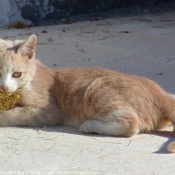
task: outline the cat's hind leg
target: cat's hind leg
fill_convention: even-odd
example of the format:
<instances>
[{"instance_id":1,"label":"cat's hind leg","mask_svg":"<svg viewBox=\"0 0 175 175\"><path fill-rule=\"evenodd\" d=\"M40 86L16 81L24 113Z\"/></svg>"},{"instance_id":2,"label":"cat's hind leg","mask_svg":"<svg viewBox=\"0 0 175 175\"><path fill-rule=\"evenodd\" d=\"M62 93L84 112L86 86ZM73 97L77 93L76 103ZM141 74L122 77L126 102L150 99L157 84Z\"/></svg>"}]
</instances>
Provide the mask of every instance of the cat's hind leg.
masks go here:
<instances>
[{"instance_id":1,"label":"cat's hind leg","mask_svg":"<svg viewBox=\"0 0 175 175\"><path fill-rule=\"evenodd\" d=\"M123 115L116 115L119 114L115 111L113 114L113 119L111 122L111 113L110 116L110 120L108 121L107 122L108 116L105 118L105 122L104 120L87 120L79 127L80 132L89 133L94 133L106 135L117 136L124 136L129 137L139 132L138 117L135 115L128 113L127 113Z\"/></svg>"}]
</instances>

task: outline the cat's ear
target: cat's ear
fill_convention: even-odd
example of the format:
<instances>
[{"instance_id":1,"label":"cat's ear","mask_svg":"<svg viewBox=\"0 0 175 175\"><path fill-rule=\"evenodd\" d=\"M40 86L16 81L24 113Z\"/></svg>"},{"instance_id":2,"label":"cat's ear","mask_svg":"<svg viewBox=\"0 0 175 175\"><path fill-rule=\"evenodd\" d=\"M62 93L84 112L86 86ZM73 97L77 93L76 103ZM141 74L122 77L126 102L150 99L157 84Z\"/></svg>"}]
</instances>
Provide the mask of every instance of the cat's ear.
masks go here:
<instances>
[{"instance_id":1,"label":"cat's ear","mask_svg":"<svg viewBox=\"0 0 175 175\"><path fill-rule=\"evenodd\" d=\"M36 45L37 39L35 34L32 34L28 39L20 44L17 50L17 53L19 53L24 56L28 58L29 59L30 59L34 58L36 47Z\"/></svg>"}]
</instances>

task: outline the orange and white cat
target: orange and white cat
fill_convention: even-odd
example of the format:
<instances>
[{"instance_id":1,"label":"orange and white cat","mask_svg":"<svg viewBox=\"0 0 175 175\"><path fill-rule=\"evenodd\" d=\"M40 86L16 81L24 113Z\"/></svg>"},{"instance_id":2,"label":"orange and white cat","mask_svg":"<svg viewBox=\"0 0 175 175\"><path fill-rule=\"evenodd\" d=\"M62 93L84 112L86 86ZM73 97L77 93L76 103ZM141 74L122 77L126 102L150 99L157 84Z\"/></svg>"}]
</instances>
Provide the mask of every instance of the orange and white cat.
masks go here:
<instances>
[{"instance_id":1,"label":"orange and white cat","mask_svg":"<svg viewBox=\"0 0 175 175\"><path fill-rule=\"evenodd\" d=\"M80 132L89 133L95 133L116 136L131 136L138 133L146 132L150 132L165 126L170 122L175 126L175 98L170 94L166 92L154 82L148 79L140 77L128 75L108 70L96 68L71 68L56 70L51 69L45 66L35 59L36 41L36 36L32 35L25 41L8 41L0 40L0 91L14 92L20 87L25 85L22 95L22 99L19 103L20 106L0 113L0 126L12 126L16 125L23 126L66 125L72 126L79 128ZM174 147L170 144L169 151L175 151Z\"/></svg>"}]
</instances>

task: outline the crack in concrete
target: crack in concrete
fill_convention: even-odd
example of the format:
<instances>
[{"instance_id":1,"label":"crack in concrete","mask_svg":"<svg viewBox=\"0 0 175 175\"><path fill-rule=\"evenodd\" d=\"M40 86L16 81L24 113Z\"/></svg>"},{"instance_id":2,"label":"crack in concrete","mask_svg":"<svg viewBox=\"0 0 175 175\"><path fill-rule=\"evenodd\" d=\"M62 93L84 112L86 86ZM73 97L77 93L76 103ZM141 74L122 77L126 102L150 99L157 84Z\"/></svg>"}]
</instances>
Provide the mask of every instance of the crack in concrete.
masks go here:
<instances>
[{"instance_id":1,"label":"crack in concrete","mask_svg":"<svg viewBox=\"0 0 175 175\"><path fill-rule=\"evenodd\" d=\"M10 149L15 151L9 156L7 156L5 157L5 156L1 158L5 158L5 162L6 161L7 161L15 156L15 154L20 150L16 148L11 148Z\"/></svg>"},{"instance_id":2,"label":"crack in concrete","mask_svg":"<svg viewBox=\"0 0 175 175\"><path fill-rule=\"evenodd\" d=\"M20 140L24 137L26 137L31 138L31 137L27 135L23 135L22 137L18 138L7 136L5 137L13 140Z\"/></svg>"},{"instance_id":3,"label":"crack in concrete","mask_svg":"<svg viewBox=\"0 0 175 175\"><path fill-rule=\"evenodd\" d=\"M147 137L142 137L140 138L134 138L130 140L129 141L127 145L125 146L129 146L130 145L132 141L145 138Z\"/></svg>"},{"instance_id":4,"label":"crack in concrete","mask_svg":"<svg viewBox=\"0 0 175 175\"><path fill-rule=\"evenodd\" d=\"M123 143L115 142L107 142L109 141L105 142L101 141L93 137L90 137L93 139L101 143L114 144L121 144Z\"/></svg>"},{"instance_id":5,"label":"crack in concrete","mask_svg":"<svg viewBox=\"0 0 175 175\"><path fill-rule=\"evenodd\" d=\"M43 152L47 152L51 150L51 148L52 150L55 145L55 143L53 143L53 144L50 148L43 150L35 149L29 150L32 151Z\"/></svg>"},{"instance_id":6,"label":"crack in concrete","mask_svg":"<svg viewBox=\"0 0 175 175\"><path fill-rule=\"evenodd\" d=\"M18 145L18 144L6 142L0 142L0 144L4 144L11 145Z\"/></svg>"},{"instance_id":7,"label":"crack in concrete","mask_svg":"<svg viewBox=\"0 0 175 175\"><path fill-rule=\"evenodd\" d=\"M91 148L87 148L80 150L79 154L80 153L81 154L85 151L89 150Z\"/></svg>"},{"instance_id":8,"label":"crack in concrete","mask_svg":"<svg viewBox=\"0 0 175 175\"><path fill-rule=\"evenodd\" d=\"M46 138L42 140L55 140L61 137L62 136L64 136L64 134L60 135L59 135L55 137L50 138Z\"/></svg>"},{"instance_id":9,"label":"crack in concrete","mask_svg":"<svg viewBox=\"0 0 175 175\"><path fill-rule=\"evenodd\" d=\"M98 157L99 159L103 159L107 157L107 155L103 155Z\"/></svg>"}]
</instances>

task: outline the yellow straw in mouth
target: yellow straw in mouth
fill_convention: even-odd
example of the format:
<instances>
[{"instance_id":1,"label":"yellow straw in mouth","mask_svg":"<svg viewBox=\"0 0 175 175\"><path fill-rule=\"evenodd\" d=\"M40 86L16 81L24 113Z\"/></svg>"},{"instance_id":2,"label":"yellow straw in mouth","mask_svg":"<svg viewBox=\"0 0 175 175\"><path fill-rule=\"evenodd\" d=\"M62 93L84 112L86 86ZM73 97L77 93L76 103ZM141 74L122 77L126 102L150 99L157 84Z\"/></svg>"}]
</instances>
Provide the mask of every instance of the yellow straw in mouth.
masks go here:
<instances>
[{"instance_id":1,"label":"yellow straw in mouth","mask_svg":"<svg viewBox=\"0 0 175 175\"><path fill-rule=\"evenodd\" d=\"M0 92L0 112L2 112L10 109L14 107L20 100L22 96L23 87L18 88L15 92L11 93L7 92Z\"/></svg>"}]
</instances>

